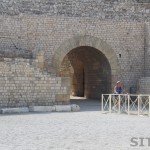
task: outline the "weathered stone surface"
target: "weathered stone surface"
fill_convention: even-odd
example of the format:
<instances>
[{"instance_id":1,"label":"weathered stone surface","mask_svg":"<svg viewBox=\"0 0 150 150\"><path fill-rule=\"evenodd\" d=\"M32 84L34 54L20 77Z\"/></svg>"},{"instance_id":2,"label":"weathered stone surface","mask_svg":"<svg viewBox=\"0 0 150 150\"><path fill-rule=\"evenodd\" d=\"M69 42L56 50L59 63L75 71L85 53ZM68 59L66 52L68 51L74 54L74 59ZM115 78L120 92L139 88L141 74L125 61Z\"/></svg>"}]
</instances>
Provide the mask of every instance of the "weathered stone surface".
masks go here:
<instances>
[{"instance_id":1,"label":"weathered stone surface","mask_svg":"<svg viewBox=\"0 0 150 150\"><path fill-rule=\"evenodd\" d=\"M80 111L80 109L79 105L73 104L71 106L71 111L76 112L76 111Z\"/></svg>"},{"instance_id":2,"label":"weathered stone surface","mask_svg":"<svg viewBox=\"0 0 150 150\"><path fill-rule=\"evenodd\" d=\"M29 109L30 112L52 112L53 111L53 107L55 106L30 106Z\"/></svg>"},{"instance_id":3,"label":"weathered stone surface","mask_svg":"<svg viewBox=\"0 0 150 150\"><path fill-rule=\"evenodd\" d=\"M70 100L70 94L67 95L63 94L60 94L56 95L56 102L69 102ZM68 93L70 93L69 91Z\"/></svg>"},{"instance_id":4,"label":"weathered stone surface","mask_svg":"<svg viewBox=\"0 0 150 150\"><path fill-rule=\"evenodd\" d=\"M44 105L52 106L51 105L57 104L56 97L54 96L59 95L60 95L65 98L61 100L61 96L58 102L69 101L69 97L66 97L66 95L69 95L69 91L65 90L69 87L68 83L65 87L64 83L62 88L61 78L59 77L52 76L49 74L41 72L39 69L34 67L34 63L36 63L36 60L32 60L20 58L4 58L2 62L0 62L0 85L1 83L0 92L1 93L0 100L0 106L1 108L8 107L20 107L33 105L37 106Z\"/></svg>"},{"instance_id":5,"label":"weathered stone surface","mask_svg":"<svg viewBox=\"0 0 150 150\"><path fill-rule=\"evenodd\" d=\"M138 80L137 93L140 94L150 94L150 77L143 77Z\"/></svg>"},{"instance_id":6,"label":"weathered stone surface","mask_svg":"<svg viewBox=\"0 0 150 150\"><path fill-rule=\"evenodd\" d=\"M72 0L68 1L60 0L50 0L52 1L46 0L28 0L24 1L12 0L11 2L9 1L2 1L0 7L0 14L6 14L12 16L21 15L19 14L36 15L60 16L73 17L96 17L102 19L113 19L120 20L124 19L135 20L149 20L148 14L150 11L150 4L149 0L126 0L128 1L122 0L85 0L87 1L79 0Z\"/></svg>"},{"instance_id":7,"label":"weathered stone surface","mask_svg":"<svg viewBox=\"0 0 150 150\"><path fill-rule=\"evenodd\" d=\"M1 42L0 47L0 57L14 58L18 57L31 59L33 57L32 52L31 50L24 49L20 48L18 44L16 43L14 43L13 39L12 39L8 37L0 37L0 44Z\"/></svg>"},{"instance_id":8,"label":"weathered stone surface","mask_svg":"<svg viewBox=\"0 0 150 150\"><path fill-rule=\"evenodd\" d=\"M18 113L28 113L29 111L28 107L22 107L18 108L5 108L1 109L1 113L3 114L7 114Z\"/></svg>"},{"instance_id":9,"label":"weathered stone surface","mask_svg":"<svg viewBox=\"0 0 150 150\"><path fill-rule=\"evenodd\" d=\"M47 106L29 106L29 111L32 112L56 112L54 111L59 112L67 112L74 111L72 112L79 111L80 111L80 107L78 105L74 104L70 105L61 105Z\"/></svg>"},{"instance_id":10,"label":"weathered stone surface","mask_svg":"<svg viewBox=\"0 0 150 150\"><path fill-rule=\"evenodd\" d=\"M56 112L71 112L71 105L56 105L55 108L56 108Z\"/></svg>"}]
</instances>

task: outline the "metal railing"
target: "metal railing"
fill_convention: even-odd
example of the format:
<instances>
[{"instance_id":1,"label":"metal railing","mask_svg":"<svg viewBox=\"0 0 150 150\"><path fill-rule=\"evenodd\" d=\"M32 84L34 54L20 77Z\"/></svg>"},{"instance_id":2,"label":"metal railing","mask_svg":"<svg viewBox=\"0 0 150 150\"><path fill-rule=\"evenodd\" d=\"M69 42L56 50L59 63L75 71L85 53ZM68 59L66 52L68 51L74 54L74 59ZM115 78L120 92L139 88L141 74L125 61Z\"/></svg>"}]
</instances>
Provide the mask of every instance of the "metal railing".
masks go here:
<instances>
[{"instance_id":1,"label":"metal railing","mask_svg":"<svg viewBox=\"0 0 150 150\"><path fill-rule=\"evenodd\" d=\"M121 114L122 113L130 115L130 114L141 115L148 115L150 118L150 95L142 95L124 94L102 94L102 112L107 112L112 113L112 112Z\"/></svg>"}]
</instances>

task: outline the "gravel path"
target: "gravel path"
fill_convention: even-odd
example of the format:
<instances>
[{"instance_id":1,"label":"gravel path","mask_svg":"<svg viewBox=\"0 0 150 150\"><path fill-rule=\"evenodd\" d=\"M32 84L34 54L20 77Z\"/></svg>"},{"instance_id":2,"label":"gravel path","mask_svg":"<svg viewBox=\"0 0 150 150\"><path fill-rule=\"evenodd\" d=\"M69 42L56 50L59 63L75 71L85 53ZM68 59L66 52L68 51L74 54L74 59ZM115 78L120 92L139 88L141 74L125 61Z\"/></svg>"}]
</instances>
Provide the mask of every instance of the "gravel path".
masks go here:
<instances>
[{"instance_id":1,"label":"gravel path","mask_svg":"<svg viewBox=\"0 0 150 150\"><path fill-rule=\"evenodd\" d=\"M130 116L126 115L110 114L103 114L99 111L99 107L95 101L91 107L87 101L87 105L82 105L81 108L82 108L80 112L58 113L39 113L33 114L7 115L0 115L0 150L128 150L133 149L142 150L146 150L150 149L147 145L147 143L145 140L145 146L141 147L139 146L133 147L129 145L131 144L130 139L133 137L150 137L150 118L145 116Z\"/></svg>"}]
</instances>

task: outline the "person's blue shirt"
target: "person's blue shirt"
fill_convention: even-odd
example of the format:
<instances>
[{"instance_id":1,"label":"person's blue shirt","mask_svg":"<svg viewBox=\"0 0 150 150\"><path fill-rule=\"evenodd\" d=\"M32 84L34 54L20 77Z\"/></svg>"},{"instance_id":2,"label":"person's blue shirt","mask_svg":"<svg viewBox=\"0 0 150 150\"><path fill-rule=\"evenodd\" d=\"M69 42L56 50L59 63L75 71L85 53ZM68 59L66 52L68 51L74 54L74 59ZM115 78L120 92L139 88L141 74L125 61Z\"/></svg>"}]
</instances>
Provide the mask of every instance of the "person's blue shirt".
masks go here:
<instances>
[{"instance_id":1,"label":"person's blue shirt","mask_svg":"<svg viewBox=\"0 0 150 150\"><path fill-rule=\"evenodd\" d=\"M121 94L123 92L121 87L117 87L116 85L116 93Z\"/></svg>"}]
</instances>

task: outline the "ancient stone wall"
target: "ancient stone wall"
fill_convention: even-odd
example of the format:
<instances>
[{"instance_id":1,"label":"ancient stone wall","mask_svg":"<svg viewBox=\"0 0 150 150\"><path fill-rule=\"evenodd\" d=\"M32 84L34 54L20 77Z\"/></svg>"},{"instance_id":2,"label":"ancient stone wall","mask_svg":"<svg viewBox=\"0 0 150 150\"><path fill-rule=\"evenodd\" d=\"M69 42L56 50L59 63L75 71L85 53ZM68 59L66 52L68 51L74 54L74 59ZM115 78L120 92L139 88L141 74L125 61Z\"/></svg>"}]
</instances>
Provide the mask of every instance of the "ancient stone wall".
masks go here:
<instances>
[{"instance_id":1,"label":"ancient stone wall","mask_svg":"<svg viewBox=\"0 0 150 150\"><path fill-rule=\"evenodd\" d=\"M84 0L70 0L72 1L64 0L23 0L19 1L15 0L8 1L4 0L0 2L0 59L5 62L0 62L3 72L0 73L2 76L2 82L4 78L3 73L5 70L5 65L12 67L13 58L18 58L28 64L27 60L37 59L37 65L30 64L31 69L33 66L33 73L39 67L40 78L44 77L44 80L37 82L35 77L31 78L39 84L42 84L44 89L48 86L51 88L49 81L49 77L58 82L64 78L59 78L58 70L59 70L60 65L53 65L63 60L68 51L66 48L77 48L73 45L82 46L90 46L95 48L99 47L99 51L106 54L108 61L112 63L110 66L117 66L111 69L111 73L113 74L113 85L118 80L122 80L126 89L129 91L130 87L136 87L138 79L141 77L150 75L149 70L150 70L149 52L150 46L149 42L150 26L149 24L150 20L150 5L147 0ZM34 103L34 105L45 104L45 105L52 104L50 99L51 95L49 91L45 94L41 91L36 91L41 97L36 99L41 99L41 102ZM63 101L63 95L58 94L62 86L60 82L58 91L52 94L56 96L51 100L56 102L57 98ZM2 99L8 99L7 92L4 92L5 94ZM68 91L65 92L64 96L68 101ZM46 79L42 73L44 71L48 73ZM24 74L26 82L29 83L29 78ZM22 84L24 79L12 79L16 81L19 80ZM10 58L10 63L6 63L6 57ZM120 68L120 72L115 72L114 68ZM42 95L49 95L46 97L48 98L42 99ZM62 83L67 89L68 85L66 80L66 85ZM53 88L57 88L57 84L53 84ZM30 89L34 89L37 87L32 85ZM114 54L117 59L117 61L114 61ZM96 42L95 39L96 39L103 42ZM25 89L18 94L24 93ZM35 98L28 98L30 99L35 100ZM13 106L16 104L12 104L9 106ZM7 79L7 74L5 74L5 75ZM15 78L15 75L11 77ZM20 74L18 70L18 75Z\"/></svg>"},{"instance_id":2,"label":"ancient stone wall","mask_svg":"<svg viewBox=\"0 0 150 150\"><path fill-rule=\"evenodd\" d=\"M143 76L144 62L143 63L144 55L144 26L143 22L129 21L130 22L122 21L117 21L115 22L110 20L104 21L94 18L79 18L57 17L50 17L44 16L39 18L39 16L20 16L22 17L17 16L13 17L5 16L1 16L1 27L0 32L2 37L8 37L12 39L14 43L23 49L26 49L32 52L34 56L40 55L40 60L39 60L41 68L45 69L49 72L55 72L55 68L51 68L54 55L56 50L65 42L70 39L74 37L83 36L87 35L93 37L91 36L101 39L107 43L115 52L120 64L122 77L121 78L125 84L125 85L128 90L130 86L135 86L137 81L140 76Z\"/></svg>"},{"instance_id":3,"label":"ancient stone wall","mask_svg":"<svg viewBox=\"0 0 150 150\"><path fill-rule=\"evenodd\" d=\"M122 19L128 20L128 19L133 21L133 20L137 21L142 20L150 20L149 15L150 11L149 0L69 0L71 1L65 0L20 0L22 1L15 0L7 1L3 0L0 4L0 14L4 15L6 14L12 16L23 14L34 15L39 15L37 16L44 15L51 16L55 16L82 17L97 17L103 19L107 19L124 20Z\"/></svg>"},{"instance_id":4,"label":"ancient stone wall","mask_svg":"<svg viewBox=\"0 0 150 150\"><path fill-rule=\"evenodd\" d=\"M150 23L148 22L146 22L145 25L145 31L144 46L144 54L145 56L143 62L144 60L144 75L139 79L137 88L137 92L140 94L150 94Z\"/></svg>"},{"instance_id":5,"label":"ancient stone wall","mask_svg":"<svg viewBox=\"0 0 150 150\"><path fill-rule=\"evenodd\" d=\"M35 65L37 61L36 60L32 60L19 58L4 58L4 59L0 61L0 108L3 107L15 107L32 106L32 105L36 106L40 105L41 106L45 105L64 104L69 103L70 91L70 84L68 78L53 77L46 73L41 73L38 68L34 68L33 66Z\"/></svg>"},{"instance_id":6,"label":"ancient stone wall","mask_svg":"<svg viewBox=\"0 0 150 150\"><path fill-rule=\"evenodd\" d=\"M145 76L149 76L150 78L150 23L149 22L145 24L145 50L144 48L145 52Z\"/></svg>"}]
</instances>

